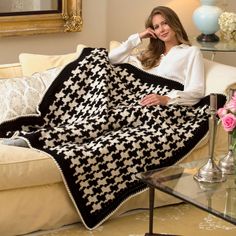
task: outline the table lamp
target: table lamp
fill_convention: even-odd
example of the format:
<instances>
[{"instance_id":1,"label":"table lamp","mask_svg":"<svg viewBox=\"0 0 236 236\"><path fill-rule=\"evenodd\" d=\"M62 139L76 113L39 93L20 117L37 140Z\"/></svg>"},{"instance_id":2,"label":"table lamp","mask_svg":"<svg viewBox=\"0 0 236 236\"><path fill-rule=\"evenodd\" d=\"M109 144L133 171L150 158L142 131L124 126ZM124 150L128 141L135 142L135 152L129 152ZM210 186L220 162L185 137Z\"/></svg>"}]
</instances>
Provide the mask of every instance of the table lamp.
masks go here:
<instances>
[{"instance_id":1,"label":"table lamp","mask_svg":"<svg viewBox=\"0 0 236 236\"><path fill-rule=\"evenodd\" d=\"M218 0L200 0L201 4L193 13L193 19L194 23L198 29L201 33L202 34L197 37L198 42L215 42L219 41L219 37L215 34L219 29L218 19L222 11L219 7L215 6L217 1Z\"/></svg>"}]
</instances>

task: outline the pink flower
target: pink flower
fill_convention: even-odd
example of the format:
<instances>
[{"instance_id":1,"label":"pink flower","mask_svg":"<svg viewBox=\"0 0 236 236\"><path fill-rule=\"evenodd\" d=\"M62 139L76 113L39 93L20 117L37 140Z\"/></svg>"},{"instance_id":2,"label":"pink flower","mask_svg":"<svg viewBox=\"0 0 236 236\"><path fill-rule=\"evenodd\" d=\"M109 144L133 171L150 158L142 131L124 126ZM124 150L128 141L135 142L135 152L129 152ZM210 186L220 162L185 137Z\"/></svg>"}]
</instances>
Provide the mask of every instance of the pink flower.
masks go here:
<instances>
[{"instance_id":1,"label":"pink flower","mask_svg":"<svg viewBox=\"0 0 236 236\"><path fill-rule=\"evenodd\" d=\"M233 131L236 126L236 117L233 115L235 114L229 113L225 115L221 118L223 127L225 131L229 132Z\"/></svg>"},{"instance_id":2,"label":"pink flower","mask_svg":"<svg viewBox=\"0 0 236 236\"><path fill-rule=\"evenodd\" d=\"M225 108L230 110L232 113L236 113L236 97L233 96L231 100L225 105Z\"/></svg>"},{"instance_id":3,"label":"pink flower","mask_svg":"<svg viewBox=\"0 0 236 236\"><path fill-rule=\"evenodd\" d=\"M223 106L223 108L219 108L217 111L217 115L218 115L220 119L227 114L227 108L226 110Z\"/></svg>"},{"instance_id":4,"label":"pink flower","mask_svg":"<svg viewBox=\"0 0 236 236\"><path fill-rule=\"evenodd\" d=\"M236 91L235 91L231 99L234 100L236 100Z\"/></svg>"}]
</instances>

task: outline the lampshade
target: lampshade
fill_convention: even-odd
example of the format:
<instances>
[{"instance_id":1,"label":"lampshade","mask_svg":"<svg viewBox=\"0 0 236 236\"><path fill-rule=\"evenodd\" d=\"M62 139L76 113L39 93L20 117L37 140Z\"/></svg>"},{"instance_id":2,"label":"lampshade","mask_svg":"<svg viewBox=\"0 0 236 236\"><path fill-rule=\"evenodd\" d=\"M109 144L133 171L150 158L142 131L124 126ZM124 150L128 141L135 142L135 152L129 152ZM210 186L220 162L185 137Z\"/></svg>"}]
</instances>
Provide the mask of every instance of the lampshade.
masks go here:
<instances>
[{"instance_id":1,"label":"lampshade","mask_svg":"<svg viewBox=\"0 0 236 236\"><path fill-rule=\"evenodd\" d=\"M219 7L215 6L217 1L215 0L201 0L201 6L198 7L193 13L193 20L195 24L198 29L202 34L197 37L197 40L203 42L215 42L219 41L219 37L215 34L219 29L218 19L222 11Z\"/></svg>"}]
</instances>

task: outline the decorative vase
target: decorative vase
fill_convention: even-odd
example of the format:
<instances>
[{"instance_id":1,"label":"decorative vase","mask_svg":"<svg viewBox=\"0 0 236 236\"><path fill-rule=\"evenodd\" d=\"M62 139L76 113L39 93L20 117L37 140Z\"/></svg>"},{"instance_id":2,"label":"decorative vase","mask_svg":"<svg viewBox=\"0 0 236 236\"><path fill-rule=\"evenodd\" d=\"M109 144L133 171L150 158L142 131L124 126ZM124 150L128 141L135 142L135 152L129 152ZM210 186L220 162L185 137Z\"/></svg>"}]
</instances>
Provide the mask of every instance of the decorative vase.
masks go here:
<instances>
[{"instance_id":1,"label":"decorative vase","mask_svg":"<svg viewBox=\"0 0 236 236\"><path fill-rule=\"evenodd\" d=\"M222 11L219 7L215 6L216 2L216 0L200 0L201 4L201 6L196 9L193 14L193 20L195 24L198 29L202 34L197 37L197 40L201 42L215 42L219 41L219 37L215 34L220 28L218 23L218 19Z\"/></svg>"},{"instance_id":2,"label":"decorative vase","mask_svg":"<svg viewBox=\"0 0 236 236\"><path fill-rule=\"evenodd\" d=\"M236 218L236 194L235 183L233 183L233 180L235 179L231 178L229 183L229 187L226 187L226 193L225 200L226 198L225 205L224 214L229 216L233 218Z\"/></svg>"},{"instance_id":3,"label":"decorative vase","mask_svg":"<svg viewBox=\"0 0 236 236\"><path fill-rule=\"evenodd\" d=\"M220 39L223 41L227 41L229 43L235 43L236 41L236 30L235 30L231 32L226 32L221 30L220 33Z\"/></svg>"},{"instance_id":4,"label":"decorative vase","mask_svg":"<svg viewBox=\"0 0 236 236\"><path fill-rule=\"evenodd\" d=\"M232 148L233 145L234 144L232 143L236 141L232 138L232 134L228 134L228 153L222 158L220 160L218 166L219 164L219 167L224 174L234 174L236 170L235 169L235 158L236 152L235 154L235 149Z\"/></svg>"},{"instance_id":5,"label":"decorative vase","mask_svg":"<svg viewBox=\"0 0 236 236\"><path fill-rule=\"evenodd\" d=\"M234 159L234 170L233 175L236 175L236 150L234 148L234 155L233 153ZM236 180L235 181L236 183Z\"/></svg>"},{"instance_id":6,"label":"decorative vase","mask_svg":"<svg viewBox=\"0 0 236 236\"><path fill-rule=\"evenodd\" d=\"M228 175L235 174L236 170L236 159L235 161L236 154L235 145L236 141L235 134L231 133L228 133L228 153L220 159L218 165L221 170L224 174L230 174ZM236 91L235 89L230 89L229 92L229 98L227 99L231 100L233 95Z\"/></svg>"},{"instance_id":7,"label":"decorative vase","mask_svg":"<svg viewBox=\"0 0 236 236\"><path fill-rule=\"evenodd\" d=\"M232 151L233 151L233 169L231 175L235 176L236 177L236 150L234 147ZM236 140L234 136L232 143L233 141L234 143L235 145ZM236 178L235 179L236 182Z\"/></svg>"}]
</instances>

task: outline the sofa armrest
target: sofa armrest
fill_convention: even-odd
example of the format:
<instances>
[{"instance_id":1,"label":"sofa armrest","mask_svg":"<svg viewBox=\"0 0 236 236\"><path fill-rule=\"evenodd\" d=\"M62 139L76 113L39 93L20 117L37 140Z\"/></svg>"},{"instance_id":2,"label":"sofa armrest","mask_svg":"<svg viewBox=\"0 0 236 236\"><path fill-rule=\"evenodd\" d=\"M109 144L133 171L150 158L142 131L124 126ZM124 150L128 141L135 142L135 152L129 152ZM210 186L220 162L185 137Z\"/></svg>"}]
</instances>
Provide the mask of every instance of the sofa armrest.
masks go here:
<instances>
[{"instance_id":1,"label":"sofa armrest","mask_svg":"<svg viewBox=\"0 0 236 236\"><path fill-rule=\"evenodd\" d=\"M212 61L205 59L204 60L205 72L206 86L205 95L207 95L211 93L221 93L227 95L230 88L236 88L236 67L231 66Z\"/></svg>"},{"instance_id":2,"label":"sofa armrest","mask_svg":"<svg viewBox=\"0 0 236 236\"><path fill-rule=\"evenodd\" d=\"M0 79L7 78L11 78L22 77L22 71L20 63L12 63L10 64L4 64L0 65Z\"/></svg>"}]
</instances>

